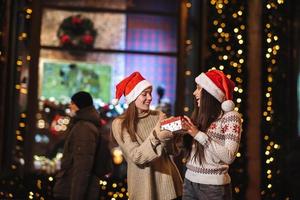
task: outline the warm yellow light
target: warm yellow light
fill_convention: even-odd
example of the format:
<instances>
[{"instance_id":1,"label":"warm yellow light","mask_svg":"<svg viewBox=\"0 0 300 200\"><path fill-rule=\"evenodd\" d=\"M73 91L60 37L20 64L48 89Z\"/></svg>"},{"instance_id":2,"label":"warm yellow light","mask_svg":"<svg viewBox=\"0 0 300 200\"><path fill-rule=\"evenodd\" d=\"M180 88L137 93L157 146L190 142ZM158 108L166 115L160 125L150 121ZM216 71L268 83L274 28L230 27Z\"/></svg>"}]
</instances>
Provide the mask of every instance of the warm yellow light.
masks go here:
<instances>
[{"instance_id":1,"label":"warm yellow light","mask_svg":"<svg viewBox=\"0 0 300 200\"><path fill-rule=\"evenodd\" d=\"M22 65L22 61L20 60L19 60L15 63L19 66Z\"/></svg>"},{"instance_id":2,"label":"warm yellow light","mask_svg":"<svg viewBox=\"0 0 300 200\"><path fill-rule=\"evenodd\" d=\"M269 4L266 5L267 9L271 9L271 5Z\"/></svg>"},{"instance_id":3,"label":"warm yellow light","mask_svg":"<svg viewBox=\"0 0 300 200\"><path fill-rule=\"evenodd\" d=\"M272 64L276 64L276 60L274 59L271 60Z\"/></svg>"},{"instance_id":4,"label":"warm yellow light","mask_svg":"<svg viewBox=\"0 0 300 200\"><path fill-rule=\"evenodd\" d=\"M269 151L265 151L265 155L269 155L271 153Z\"/></svg>"},{"instance_id":5,"label":"warm yellow light","mask_svg":"<svg viewBox=\"0 0 300 200\"><path fill-rule=\"evenodd\" d=\"M271 121L271 117L269 116L267 116L266 119L266 121Z\"/></svg>"},{"instance_id":6,"label":"warm yellow light","mask_svg":"<svg viewBox=\"0 0 300 200\"><path fill-rule=\"evenodd\" d=\"M48 179L51 183L53 181L53 177L50 176Z\"/></svg>"},{"instance_id":7,"label":"warm yellow light","mask_svg":"<svg viewBox=\"0 0 300 200\"><path fill-rule=\"evenodd\" d=\"M241 30L245 30L245 25L240 25Z\"/></svg>"},{"instance_id":8,"label":"warm yellow light","mask_svg":"<svg viewBox=\"0 0 300 200\"><path fill-rule=\"evenodd\" d=\"M122 151L118 148L113 148L112 150L113 160L114 164L118 165L122 163L123 161L123 156Z\"/></svg>"},{"instance_id":9,"label":"warm yellow light","mask_svg":"<svg viewBox=\"0 0 300 200\"><path fill-rule=\"evenodd\" d=\"M243 44L243 40L239 40L239 42L238 40L239 44Z\"/></svg>"},{"instance_id":10,"label":"warm yellow light","mask_svg":"<svg viewBox=\"0 0 300 200\"><path fill-rule=\"evenodd\" d=\"M215 43L214 45L213 43L211 46L212 49L215 49L216 47Z\"/></svg>"},{"instance_id":11,"label":"warm yellow light","mask_svg":"<svg viewBox=\"0 0 300 200\"><path fill-rule=\"evenodd\" d=\"M237 98L237 103L241 103L242 100L239 98Z\"/></svg>"},{"instance_id":12,"label":"warm yellow light","mask_svg":"<svg viewBox=\"0 0 300 200\"><path fill-rule=\"evenodd\" d=\"M238 34L240 35L237 35L238 40L239 39L242 39L242 35Z\"/></svg>"},{"instance_id":13,"label":"warm yellow light","mask_svg":"<svg viewBox=\"0 0 300 200\"><path fill-rule=\"evenodd\" d=\"M226 46L226 50L229 51L231 50L231 46L227 45L229 46Z\"/></svg>"},{"instance_id":14,"label":"warm yellow light","mask_svg":"<svg viewBox=\"0 0 300 200\"><path fill-rule=\"evenodd\" d=\"M222 9L223 8L223 4L222 3L218 3L217 8Z\"/></svg>"},{"instance_id":15,"label":"warm yellow light","mask_svg":"<svg viewBox=\"0 0 300 200\"><path fill-rule=\"evenodd\" d=\"M223 60L227 60L228 58L227 54L226 56L225 54L223 57Z\"/></svg>"},{"instance_id":16,"label":"warm yellow light","mask_svg":"<svg viewBox=\"0 0 300 200\"><path fill-rule=\"evenodd\" d=\"M19 141L23 141L23 137L19 135L15 138Z\"/></svg>"},{"instance_id":17,"label":"warm yellow light","mask_svg":"<svg viewBox=\"0 0 300 200\"><path fill-rule=\"evenodd\" d=\"M272 177L272 175L270 174L266 177L269 179L273 178Z\"/></svg>"},{"instance_id":18,"label":"warm yellow light","mask_svg":"<svg viewBox=\"0 0 300 200\"><path fill-rule=\"evenodd\" d=\"M185 112L188 112L189 111L189 107L185 106L184 109Z\"/></svg>"},{"instance_id":19,"label":"warm yellow light","mask_svg":"<svg viewBox=\"0 0 300 200\"><path fill-rule=\"evenodd\" d=\"M240 93L244 92L242 91L244 90L240 88L238 91Z\"/></svg>"},{"instance_id":20,"label":"warm yellow light","mask_svg":"<svg viewBox=\"0 0 300 200\"><path fill-rule=\"evenodd\" d=\"M237 92L239 88L238 87L234 87L234 91L236 91Z\"/></svg>"},{"instance_id":21,"label":"warm yellow light","mask_svg":"<svg viewBox=\"0 0 300 200\"><path fill-rule=\"evenodd\" d=\"M268 81L269 83L273 82L273 80L272 76L268 76Z\"/></svg>"},{"instance_id":22,"label":"warm yellow light","mask_svg":"<svg viewBox=\"0 0 300 200\"><path fill-rule=\"evenodd\" d=\"M284 0L277 0L278 4L283 4L284 2Z\"/></svg>"},{"instance_id":23,"label":"warm yellow light","mask_svg":"<svg viewBox=\"0 0 300 200\"><path fill-rule=\"evenodd\" d=\"M237 18L238 15L235 13L233 13L232 17L235 18Z\"/></svg>"},{"instance_id":24,"label":"warm yellow light","mask_svg":"<svg viewBox=\"0 0 300 200\"><path fill-rule=\"evenodd\" d=\"M220 33L224 30L222 28L218 28L217 31L219 33Z\"/></svg>"},{"instance_id":25,"label":"warm yellow light","mask_svg":"<svg viewBox=\"0 0 300 200\"><path fill-rule=\"evenodd\" d=\"M191 74L191 72L192 71L189 70L185 71L185 75L188 76L192 75Z\"/></svg>"},{"instance_id":26,"label":"warm yellow light","mask_svg":"<svg viewBox=\"0 0 300 200\"><path fill-rule=\"evenodd\" d=\"M219 67L220 70L223 70L224 68L223 64L222 66L221 64Z\"/></svg>"},{"instance_id":27,"label":"warm yellow light","mask_svg":"<svg viewBox=\"0 0 300 200\"><path fill-rule=\"evenodd\" d=\"M32 14L32 9L28 8L29 9L26 9L27 14Z\"/></svg>"},{"instance_id":28,"label":"warm yellow light","mask_svg":"<svg viewBox=\"0 0 300 200\"><path fill-rule=\"evenodd\" d=\"M267 116L268 114L265 110L263 113L263 116Z\"/></svg>"},{"instance_id":29,"label":"warm yellow light","mask_svg":"<svg viewBox=\"0 0 300 200\"><path fill-rule=\"evenodd\" d=\"M237 187L234 188L235 192L235 193L239 193L240 191L241 190Z\"/></svg>"},{"instance_id":30,"label":"warm yellow light","mask_svg":"<svg viewBox=\"0 0 300 200\"><path fill-rule=\"evenodd\" d=\"M186 2L186 7L189 8L193 7L192 6L192 5L189 1L187 4Z\"/></svg>"},{"instance_id":31,"label":"warm yellow light","mask_svg":"<svg viewBox=\"0 0 300 200\"><path fill-rule=\"evenodd\" d=\"M278 36L274 35L276 36L273 37L276 42L278 40Z\"/></svg>"},{"instance_id":32,"label":"warm yellow light","mask_svg":"<svg viewBox=\"0 0 300 200\"><path fill-rule=\"evenodd\" d=\"M273 172L270 170L271 169L267 170L267 174L271 174Z\"/></svg>"},{"instance_id":33,"label":"warm yellow light","mask_svg":"<svg viewBox=\"0 0 300 200\"><path fill-rule=\"evenodd\" d=\"M270 28L272 26L270 24L266 24L266 28Z\"/></svg>"},{"instance_id":34,"label":"warm yellow light","mask_svg":"<svg viewBox=\"0 0 300 200\"><path fill-rule=\"evenodd\" d=\"M189 45L191 44L191 40L186 40L186 44Z\"/></svg>"},{"instance_id":35,"label":"warm yellow light","mask_svg":"<svg viewBox=\"0 0 300 200\"><path fill-rule=\"evenodd\" d=\"M270 97L270 93L266 93L266 97Z\"/></svg>"},{"instance_id":36,"label":"warm yellow light","mask_svg":"<svg viewBox=\"0 0 300 200\"><path fill-rule=\"evenodd\" d=\"M272 184L268 184L268 186L267 186L269 189L272 188Z\"/></svg>"},{"instance_id":37,"label":"warm yellow light","mask_svg":"<svg viewBox=\"0 0 300 200\"><path fill-rule=\"evenodd\" d=\"M237 157L241 157L241 153L239 151L236 155Z\"/></svg>"},{"instance_id":38,"label":"warm yellow light","mask_svg":"<svg viewBox=\"0 0 300 200\"><path fill-rule=\"evenodd\" d=\"M269 140L269 136L267 135L265 135L264 138L264 140Z\"/></svg>"},{"instance_id":39,"label":"warm yellow light","mask_svg":"<svg viewBox=\"0 0 300 200\"><path fill-rule=\"evenodd\" d=\"M244 59L239 59L239 61L241 64L244 63Z\"/></svg>"},{"instance_id":40,"label":"warm yellow light","mask_svg":"<svg viewBox=\"0 0 300 200\"><path fill-rule=\"evenodd\" d=\"M238 33L239 29L238 28L234 28L234 32L237 33Z\"/></svg>"},{"instance_id":41,"label":"warm yellow light","mask_svg":"<svg viewBox=\"0 0 300 200\"><path fill-rule=\"evenodd\" d=\"M276 50L279 50L280 48L279 44L278 46L277 44L275 47Z\"/></svg>"},{"instance_id":42,"label":"warm yellow light","mask_svg":"<svg viewBox=\"0 0 300 200\"><path fill-rule=\"evenodd\" d=\"M242 11L238 11L238 15L242 16L241 15L243 14Z\"/></svg>"},{"instance_id":43,"label":"warm yellow light","mask_svg":"<svg viewBox=\"0 0 300 200\"><path fill-rule=\"evenodd\" d=\"M25 123L21 122L20 124L19 122L19 127L21 127L21 128L25 127Z\"/></svg>"},{"instance_id":44,"label":"warm yellow light","mask_svg":"<svg viewBox=\"0 0 300 200\"><path fill-rule=\"evenodd\" d=\"M218 21L216 20L214 20L213 23L214 25L218 25Z\"/></svg>"}]
</instances>

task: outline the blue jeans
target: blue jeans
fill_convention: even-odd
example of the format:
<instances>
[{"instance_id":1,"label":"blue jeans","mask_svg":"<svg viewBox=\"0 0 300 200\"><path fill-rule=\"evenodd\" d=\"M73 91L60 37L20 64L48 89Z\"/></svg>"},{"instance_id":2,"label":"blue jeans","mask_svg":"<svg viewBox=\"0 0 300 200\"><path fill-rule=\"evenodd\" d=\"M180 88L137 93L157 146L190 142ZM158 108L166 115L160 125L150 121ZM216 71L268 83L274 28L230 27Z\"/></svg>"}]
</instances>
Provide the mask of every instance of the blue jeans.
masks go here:
<instances>
[{"instance_id":1,"label":"blue jeans","mask_svg":"<svg viewBox=\"0 0 300 200\"><path fill-rule=\"evenodd\" d=\"M183 195L182 200L232 200L232 195L231 186L230 184L224 185L212 185L196 183L192 182L185 178L184 180L183 191Z\"/></svg>"}]
</instances>

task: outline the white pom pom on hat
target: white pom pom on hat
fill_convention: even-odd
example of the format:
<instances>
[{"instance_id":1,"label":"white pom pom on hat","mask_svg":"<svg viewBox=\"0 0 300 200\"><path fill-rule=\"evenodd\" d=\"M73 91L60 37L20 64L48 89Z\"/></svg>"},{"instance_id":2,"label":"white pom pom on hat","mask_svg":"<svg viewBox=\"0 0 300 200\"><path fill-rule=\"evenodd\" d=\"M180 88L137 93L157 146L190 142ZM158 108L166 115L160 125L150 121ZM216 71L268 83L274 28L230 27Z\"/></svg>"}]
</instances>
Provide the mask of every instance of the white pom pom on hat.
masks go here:
<instances>
[{"instance_id":1,"label":"white pom pom on hat","mask_svg":"<svg viewBox=\"0 0 300 200\"><path fill-rule=\"evenodd\" d=\"M235 85L233 81L226 77L226 76L222 71L216 70L211 70L205 73L201 73L198 77L195 78L195 82L198 84L209 93L214 97L221 103L221 107L224 112L228 112L234 110L235 105L233 101L232 102L233 96L233 92Z\"/></svg>"},{"instance_id":2,"label":"white pom pom on hat","mask_svg":"<svg viewBox=\"0 0 300 200\"><path fill-rule=\"evenodd\" d=\"M222 101L221 107L224 112L228 112L234 110L235 105L233 101L231 100L227 100L223 102Z\"/></svg>"},{"instance_id":3,"label":"white pom pom on hat","mask_svg":"<svg viewBox=\"0 0 300 200\"><path fill-rule=\"evenodd\" d=\"M138 72L133 72L133 73L124 79L116 85L116 94L114 99L112 99L111 103L116 106L119 102L119 101L123 94L124 95L126 100L126 103L129 104L135 100L145 89L152 86L152 85L149 81L145 80L143 76Z\"/></svg>"}]
</instances>

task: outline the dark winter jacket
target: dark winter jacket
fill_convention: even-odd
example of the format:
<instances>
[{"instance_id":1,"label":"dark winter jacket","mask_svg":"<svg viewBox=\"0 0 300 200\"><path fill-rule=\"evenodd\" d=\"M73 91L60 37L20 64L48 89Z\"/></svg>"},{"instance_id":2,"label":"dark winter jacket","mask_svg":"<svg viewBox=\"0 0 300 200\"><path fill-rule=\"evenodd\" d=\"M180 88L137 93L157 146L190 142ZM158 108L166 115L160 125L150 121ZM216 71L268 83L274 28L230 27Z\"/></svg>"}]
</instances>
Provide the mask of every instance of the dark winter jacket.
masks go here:
<instances>
[{"instance_id":1,"label":"dark winter jacket","mask_svg":"<svg viewBox=\"0 0 300 200\"><path fill-rule=\"evenodd\" d=\"M53 191L54 197L65 198L73 200L80 200L97 199L99 192L99 180L93 171L94 160L100 132L99 133L100 123L100 118L98 113L94 107L87 107L77 111L76 115L73 119L73 124L66 138L61 166L61 170L56 177L56 183Z\"/></svg>"}]
</instances>

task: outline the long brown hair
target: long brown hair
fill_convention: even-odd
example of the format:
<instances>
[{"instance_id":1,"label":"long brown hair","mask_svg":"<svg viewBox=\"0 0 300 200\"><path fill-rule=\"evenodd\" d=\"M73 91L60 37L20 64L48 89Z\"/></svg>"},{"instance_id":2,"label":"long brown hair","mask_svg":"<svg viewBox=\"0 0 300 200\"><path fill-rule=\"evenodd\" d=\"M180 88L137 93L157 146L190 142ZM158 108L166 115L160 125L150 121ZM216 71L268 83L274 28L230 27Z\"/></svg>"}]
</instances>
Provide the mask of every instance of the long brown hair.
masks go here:
<instances>
[{"instance_id":1,"label":"long brown hair","mask_svg":"<svg viewBox=\"0 0 300 200\"><path fill-rule=\"evenodd\" d=\"M138 115L138 111L136 107L134 102L131 102L128 106L128 107L125 111L120 117L122 119L123 119L121 126L121 131L123 134L123 130L126 130L129 134L132 141L137 141L135 133L136 133L137 129ZM123 141L123 135L122 133L121 138Z\"/></svg>"},{"instance_id":2,"label":"long brown hair","mask_svg":"<svg viewBox=\"0 0 300 200\"><path fill-rule=\"evenodd\" d=\"M211 124L212 123L216 120L217 120L220 115L222 111L220 102L214 97L210 94L204 89L202 89L201 92L200 103L200 107L197 106L197 103L195 99L194 104L194 111L193 111L191 119L193 123L197 126L200 131L205 132L206 132ZM189 135L187 135L187 136L184 140L184 145L186 149L186 158L189 159L193 159L198 160L201 164L201 158L203 158L203 145L196 141ZM191 158L192 144L194 144L196 148L196 151L193 157L194 158Z\"/></svg>"}]
</instances>

